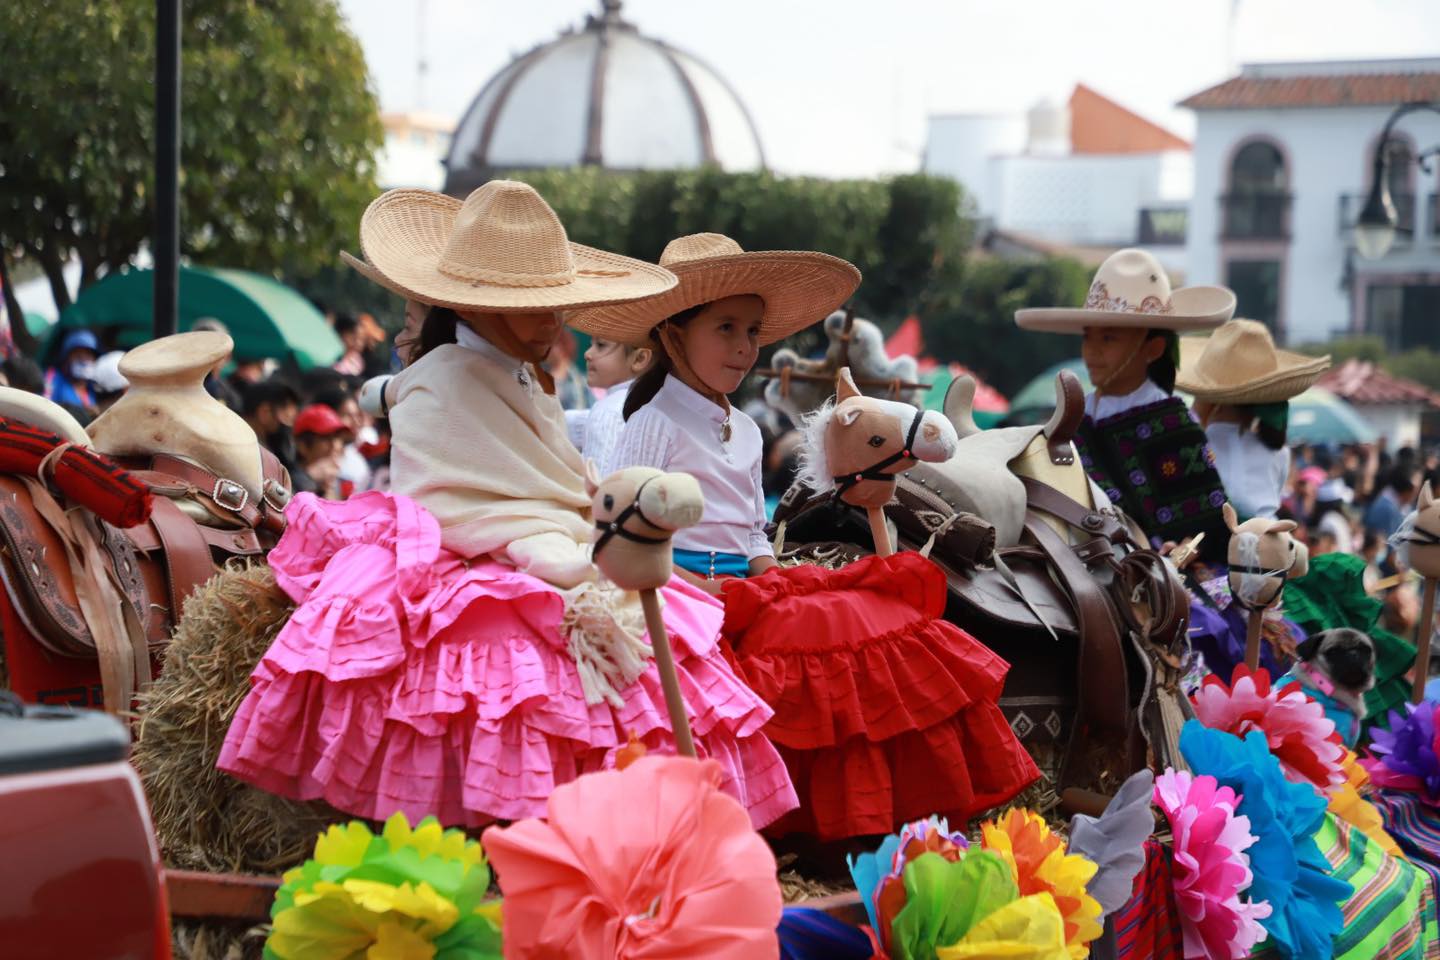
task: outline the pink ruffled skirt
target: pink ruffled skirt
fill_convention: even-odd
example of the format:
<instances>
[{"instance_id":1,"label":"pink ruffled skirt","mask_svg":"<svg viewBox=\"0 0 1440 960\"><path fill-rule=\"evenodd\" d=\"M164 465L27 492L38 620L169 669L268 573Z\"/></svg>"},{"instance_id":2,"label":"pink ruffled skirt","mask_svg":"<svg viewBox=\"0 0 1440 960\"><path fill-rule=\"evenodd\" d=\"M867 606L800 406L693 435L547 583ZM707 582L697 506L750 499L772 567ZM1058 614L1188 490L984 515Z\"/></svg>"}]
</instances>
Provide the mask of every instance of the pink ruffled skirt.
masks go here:
<instances>
[{"instance_id":1,"label":"pink ruffled skirt","mask_svg":"<svg viewBox=\"0 0 1440 960\"><path fill-rule=\"evenodd\" d=\"M231 724L217 766L267 791L301 800L320 799L355 816L378 821L402 810L412 821L432 813L448 826L544 816L546 799L558 785L610 765L632 732L653 752L675 752L663 691L654 661L640 678L622 691L624 708L588 703L562 633L563 599L549 584L493 561L468 561L442 548L438 522L418 504L404 497L371 491L343 503L301 494L287 508L289 527L268 559L280 587L299 605L251 675L251 688ZM724 768L723 789L746 807L757 829L799 804L783 762L761 731L773 713L732 671L716 646L723 610L716 600L676 578L663 590L664 614L698 751Z\"/></svg>"}]
</instances>

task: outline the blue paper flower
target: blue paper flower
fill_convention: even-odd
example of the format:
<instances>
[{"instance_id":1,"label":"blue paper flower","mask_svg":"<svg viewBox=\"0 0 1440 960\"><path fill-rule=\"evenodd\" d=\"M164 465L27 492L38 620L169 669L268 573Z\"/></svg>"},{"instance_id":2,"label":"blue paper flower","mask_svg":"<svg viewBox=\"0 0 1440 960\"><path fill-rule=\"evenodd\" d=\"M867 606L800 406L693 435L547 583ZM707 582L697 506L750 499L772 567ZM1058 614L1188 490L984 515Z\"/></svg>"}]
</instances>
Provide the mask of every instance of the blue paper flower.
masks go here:
<instances>
[{"instance_id":1,"label":"blue paper flower","mask_svg":"<svg viewBox=\"0 0 1440 960\"><path fill-rule=\"evenodd\" d=\"M1278 759L1269 751L1264 733L1252 732L1243 740L1229 733L1207 728L1195 719L1184 726L1180 739L1181 752L1195 773L1210 775L1242 796L1237 813L1249 818L1251 832L1258 838L1248 851L1254 879L1248 895L1252 901L1268 900L1273 913L1261 923L1283 956L1307 959L1332 957L1332 939L1344 925L1339 903L1353 895L1352 885L1329 876L1330 866L1313 837L1324 821L1326 801L1308 782L1293 783L1284 777Z\"/></svg>"}]
</instances>

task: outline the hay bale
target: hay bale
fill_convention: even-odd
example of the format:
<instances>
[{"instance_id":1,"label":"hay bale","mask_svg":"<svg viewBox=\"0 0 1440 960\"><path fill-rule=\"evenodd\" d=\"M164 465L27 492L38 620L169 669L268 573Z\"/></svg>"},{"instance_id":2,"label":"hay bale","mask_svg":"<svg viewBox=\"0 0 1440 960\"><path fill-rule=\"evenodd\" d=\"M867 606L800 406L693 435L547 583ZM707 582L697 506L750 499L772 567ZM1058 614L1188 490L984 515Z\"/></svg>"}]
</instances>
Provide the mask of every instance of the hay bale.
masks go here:
<instances>
[{"instance_id":1,"label":"hay bale","mask_svg":"<svg viewBox=\"0 0 1440 960\"><path fill-rule=\"evenodd\" d=\"M323 803L301 803L269 794L218 771L216 763L228 726L249 688L249 676L294 607L265 565L235 565L213 578L188 599L167 652L162 674L140 698L137 744L132 758L145 787L166 865L178 868L228 872L276 873L299 864L309 856L317 833L330 824L351 819Z\"/></svg>"},{"instance_id":2,"label":"hay bale","mask_svg":"<svg viewBox=\"0 0 1440 960\"><path fill-rule=\"evenodd\" d=\"M177 919L172 922L172 955L175 960L262 960L265 941L272 926L267 923L252 926L245 921L220 921L185 919Z\"/></svg>"}]
</instances>

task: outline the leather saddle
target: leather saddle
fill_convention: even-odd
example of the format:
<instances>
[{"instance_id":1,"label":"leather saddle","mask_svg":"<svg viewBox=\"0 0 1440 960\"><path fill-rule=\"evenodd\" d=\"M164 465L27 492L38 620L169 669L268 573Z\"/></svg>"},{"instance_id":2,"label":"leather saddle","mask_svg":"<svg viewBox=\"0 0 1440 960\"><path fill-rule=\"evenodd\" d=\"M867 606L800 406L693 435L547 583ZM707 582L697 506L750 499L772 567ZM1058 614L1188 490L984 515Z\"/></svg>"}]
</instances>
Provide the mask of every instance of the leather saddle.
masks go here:
<instances>
[{"instance_id":1,"label":"leather saddle","mask_svg":"<svg viewBox=\"0 0 1440 960\"><path fill-rule=\"evenodd\" d=\"M1063 783L1092 780L1097 765L1122 776L1145 764L1145 746L1158 732L1143 706L1158 682L1170 681L1184 654L1188 599L1180 580L1158 555L1135 539L1124 516L1113 510L1076 461L1070 439L1083 414L1083 396L1073 375L1059 376L1057 414L1044 426L978 431L969 415L967 397L974 385L963 377L952 386L945 410L962 437L956 456L944 464L918 464L899 477L896 500L888 509L903 548L926 550L947 576L950 598L946 614L1012 664L1000 704L1016 733L1046 771ZM864 521L846 507L796 485L783 498L775 520L786 522L789 539L866 541ZM1094 748L1108 756L1085 758Z\"/></svg>"},{"instance_id":2,"label":"leather saddle","mask_svg":"<svg viewBox=\"0 0 1440 960\"><path fill-rule=\"evenodd\" d=\"M266 495L256 504L242 487L186 457L168 453L112 459L153 492L153 505L148 521L124 531L94 517L105 564L118 587L122 605L121 618L133 613L152 657L162 651L180 615L184 600L232 558L258 558L274 545L284 528L283 508L289 497L290 483L287 471L268 451L261 450ZM68 562L64 532L55 527L33 500L31 485L36 479L0 474L0 574L11 606L37 646L55 656L93 662L100 656L76 581L85 574ZM65 503L66 512L84 508Z\"/></svg>"}]
</instances>

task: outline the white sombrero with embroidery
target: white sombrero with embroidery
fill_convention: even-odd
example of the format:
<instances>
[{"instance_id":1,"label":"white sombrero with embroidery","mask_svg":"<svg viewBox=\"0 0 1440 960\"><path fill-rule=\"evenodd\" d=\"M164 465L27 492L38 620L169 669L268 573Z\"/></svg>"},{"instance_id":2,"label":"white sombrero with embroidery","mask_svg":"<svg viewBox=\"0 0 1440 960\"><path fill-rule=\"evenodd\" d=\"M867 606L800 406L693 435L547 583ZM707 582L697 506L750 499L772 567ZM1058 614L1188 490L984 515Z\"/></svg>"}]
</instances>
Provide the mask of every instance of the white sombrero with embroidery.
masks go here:
<instances>
[{"instance_id":1,"label":"white sombrero with embroidery","mask_svg":"<svg viewBox=\"0 0 1440 960\"><path fill-rule=\"evenodd\" d=\"M1016 323L1024 329L1048 332L1081 334L1086 327L1131 327L1179 331L1212 329L1229 320L1233 314L1236 302L1234 294L1227 288L1215 286L1193 286L1173 290L1164 269L1150 253L1136 249L1124 249L1114 253L1100 265L1083 306L1074 308L1033 308L1016 311Z\"/></svg>"},{"instance_id":2,"label":"white sombrero with embroidery","mask_svg":"<svg viewBox=\"0 0 1440 960\"><path fill-rule=\"evenodd\" d=\"M719 233L701 233L671 240L661 255L660 264L680 278L677 287L665 294L641 301L579 311L566 319L569 324L592 335L632 345L645 345L652 329L667 318L693 307L734 296L757 295L766 303L758 340L763 345L776 342L825 318L850 297L861 281L860 271L846 260L823 253L802 251L744 251L736 241Z\"/></svg>"},{"instance_id":3,"label":"white sombrero with embroidery","mask_svg":"<svg viewBox=\"0 0 1440 960\"><path fill-rule=\"evenodd\" d=\"M427 304L465 311L518 312L561 310L623 302L662 294L676 285L674 274L654 264L570 242L558 216L531 186L519 182L494 180L477 189L464 201L427 190L408 189L390 190L372 202L361 219L360 236L364 260L342 253L345 262L370 279L405 298Z\"/></svg>"}]
</instances>

